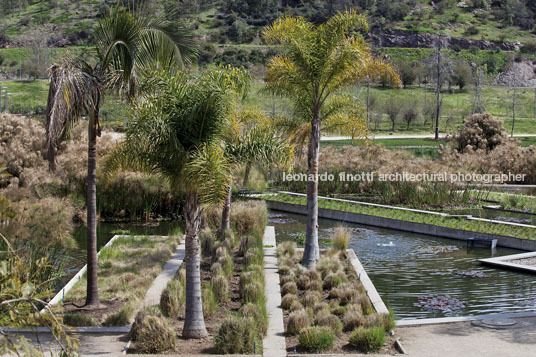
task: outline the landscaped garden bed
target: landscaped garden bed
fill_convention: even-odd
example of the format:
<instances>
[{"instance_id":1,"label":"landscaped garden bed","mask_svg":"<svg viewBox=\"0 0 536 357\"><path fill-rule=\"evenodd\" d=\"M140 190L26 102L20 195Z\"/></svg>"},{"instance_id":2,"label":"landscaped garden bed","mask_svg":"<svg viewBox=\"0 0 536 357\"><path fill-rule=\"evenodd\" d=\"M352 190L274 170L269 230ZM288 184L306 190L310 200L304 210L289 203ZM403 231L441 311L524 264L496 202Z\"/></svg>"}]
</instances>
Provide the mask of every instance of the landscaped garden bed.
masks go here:
<instances>
[{"instance_id":1,"label":"landscaped garden bed","mask_svg":"<svg viewBox=\"0 0 536 357\"><path fill-rule=\"evenodd\" d=\"M533 239L536 235L536 229L528 227L519 226L488 222L484 221L468 220L458 217L443 216L436 214L429 214L412 211L373 206L367 206L356 203L331 200L323 198L318 198L318 204L320 208L328 209L394 219L411 222L428 224L443 227L483 233L527 239ZM299 205L306 205L306 197L281 193L282 194L268 195L262 197L267 200Z\"/></svg>"},{"instance_id":2,"label":"landscaped garden bed","mask_svg":"<svg viewBox=\"0 0 536 357\"><path fill-rule=\"evenodd\" d=\"M301 255L294 242L282 242L277 249L284 320L287 351L291 353L342 353L373 352L394 353L394 340L389 333L394 327L394 320L392 314L380 314L376 312L347 255L346 250L350 236L349 232L340 227L334 233L332 248L323 252L314 269L307 270L300 265Z\"/></svg>"},{"instance_id":3,"label":"landscaped garden bed","mask_svg":"<svg viewBox=\"0 0 536 357\"><path fill-rule=\"evenodd\" d=\"M235 213L231 215L231 225L235 231L227 231L223 241L214 229L206 228L200 233L201 249L201 276L203 313L208 336L200 339L182 339L185 314L186 271L184 263L161 295L160 305L148 308L137 315L130 335L133 353L158 353L162 352L187 355L206 354L262 354L262 340L266 333L268 321L265 299L262 239L267 214L265 204L259 201L251 203L236 203L233 208L240 216Z\"/></svg>"},{"instance_id":4,"label":"landscaped garden bed","mask_svg":"<svg viewBox=\"0 0 536 357\"><path fill-rule=\"evenodd\" d=\"M64 313L63 317L66 324L73 326L124 326L129 324L149 288L181 241L178 236L126 236L117 238L110 246L103 248L99 255L98 264L98 275L99 295L102 308L94 309L84 309L86 290L86 277L85 274L65 296Z\"/></svg>"}]
</instances>

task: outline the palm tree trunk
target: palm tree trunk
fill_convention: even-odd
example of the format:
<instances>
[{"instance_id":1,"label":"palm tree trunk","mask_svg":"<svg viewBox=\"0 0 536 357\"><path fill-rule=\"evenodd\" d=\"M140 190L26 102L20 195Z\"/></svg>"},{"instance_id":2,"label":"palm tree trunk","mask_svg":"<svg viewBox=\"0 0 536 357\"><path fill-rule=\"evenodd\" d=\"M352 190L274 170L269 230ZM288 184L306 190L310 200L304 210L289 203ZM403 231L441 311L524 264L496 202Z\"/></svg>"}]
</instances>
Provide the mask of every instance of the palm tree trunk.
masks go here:
<instances>
[{"instance_id":1,"label":"palm tree trunk","mask_svg":"<svg viewBox=\"0 0 536 357\"><path fill-rule=\"evenodd\" d=\"M56 147L55 143L50 143L48 148L47 157L47 158L49 162L49 171L54 172L56 171L56 163L55 159L56 153Z\"/></svg>"},{"instance_id":2,"label":"palm tree trunk","mask_svg":"<svg viewBox=\"0 0 536 357\"><path fill-rule=\"evenodd\" d=\"M251 162L247 162L246 164L244 177L243 181L242 188L245 189L248 183L251 169L251 165L252 166ZM536 107L536 99L535 100L535 109ZM535 98L536 98L536 94L535 93Z\"/></svg>"},{"instance_id":3,"label":"palm tree trunk","mask_svg":"<svg viewBox=\"0 0 536 357\"><path fill-rule=\"evenodd\" d=\"M314 267L319 257L318 234L318 170L320 143L320 120L318 110L314 107L312 123L308 153L308 170L309 178L307 186L307 216L306 239L302 265L309 269Z\"/></svg>"},{"instance_id":4,"label":"palm tree trunk","mask_svg":"<svg viewBox=\"0 0 536 357\"><path fill-rule=\"evenodd\" d=\"M187 194L184 212L186 227L186 254L185 258L186 268L186 297L185 320L183 330L183 338L202 338L208 335L205 325L203 313L202 302L200 268L200 251L198 234L201 222L201 212L199 200L196 194L191 192Z\"/></svg>"},{"instance_id":5,"label":"palm tree trunk","mask_svg":"<svg viewBox=\"0 0 536 357\"><path fill-rule=\"evenodd\" d=\"M230 183L228 189L227 195L226 195L222 211L221 232L221 240L225 240L225 233L230 227L230 214L231 210L232 190L232 183Z\"/></svg>"},{"instance_id":6,"label":"palm tree trunk","mask_svg":"<svg viewBox=\"0 0 536 357\"><path fill-rule=\"evenodd\" d=\"M88 157L87 200L87 289L86 306L98 306L99 302L97 268L98 264L96 242L97 244L96 217L96 149L97 133L98 111L98 106L91 109L88 127Z\"/></svg>"}]
</instances>

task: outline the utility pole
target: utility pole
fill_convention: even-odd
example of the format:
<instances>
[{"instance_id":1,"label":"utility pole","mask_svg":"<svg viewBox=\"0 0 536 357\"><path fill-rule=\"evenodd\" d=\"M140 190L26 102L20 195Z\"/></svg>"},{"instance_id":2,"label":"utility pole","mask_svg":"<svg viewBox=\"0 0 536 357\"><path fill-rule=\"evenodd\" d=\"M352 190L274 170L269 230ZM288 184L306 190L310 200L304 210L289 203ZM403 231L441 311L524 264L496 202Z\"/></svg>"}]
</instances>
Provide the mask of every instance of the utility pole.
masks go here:
<instances>
[{"instance_id":1,"label":"utility pole","mask_svg":"<svg viewBox=\"0 0 536 357\"><path fill-rule=\"evenodd\" d=\"M439 140L439 126L440 108L441 104L440 100L441 80L441 44L439 39L438 38L437 49L437 83L436 94L437 100L436 115L435 136L435 140Z\"/></svg>"},{"instance_id":2,"label":"utility pole","mask_svg":"<svg viewBox=\"0 0 536 357\"><path fill-rule=\"evenodd\" d=\"M516 109L517 91L517 87L516 89L517 83L517 72L515 68L514 56L513 58L512 56L512 60L513 80L513 101L512 106L513 114L512 112L513 117L511 133L511 137L513 137L514 133L515 120L516 114Z\"/></svg>"}]
</instances>

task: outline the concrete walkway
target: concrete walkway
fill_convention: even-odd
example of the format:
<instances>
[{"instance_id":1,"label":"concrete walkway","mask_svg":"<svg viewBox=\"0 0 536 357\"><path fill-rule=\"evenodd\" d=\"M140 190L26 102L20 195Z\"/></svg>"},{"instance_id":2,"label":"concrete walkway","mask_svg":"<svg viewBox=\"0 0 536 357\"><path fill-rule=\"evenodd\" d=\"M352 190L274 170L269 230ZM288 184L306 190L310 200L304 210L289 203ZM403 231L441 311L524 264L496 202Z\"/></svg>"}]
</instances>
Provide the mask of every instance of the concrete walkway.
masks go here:
<instances>
[{"instance_id":1,"label":"concrete walkway","mask_svg":"<svg viewBox=\"0 0 536 357\"><path fill-rule=\"evenodd\" d=\"M408 135L400 134L395 135L373 135L369 138L374 139L422 139L426 138L433 139L435 134L406 134ZM347 140L351 140L351 136L321 136L321 141L330 141ZM536 134L514 134L514 137L536 137ZM442 138L446 137L446 133L440 133L438 137Z\"/></svg>"},{"instance_id":2,"label":"concrete walkway","mask_svg":"<svg viewBox=\"0 0 536 357\"><path fill-rule=\"evenodd\" d=\"M286 345L284 331L283 312L281 306L280 284L277 263L276 249L275 228L272 226L267 226L263 238L264 266L266 295L267 301L266 301L269 320L267 334L263 341L263 356L276 357L286 356Z\"/></svg>"},{"instance_id":3,"label":"concrete walkway","mask_svg":"<svg viewBox=\"0 0 536 357\"><path fill-rule=\"evenodd\" d=\"M179 245L177 249L173 254L170 260L167 262L162 271L156 278L146 293L143 305L147 307L157 305L160 303L160 298L163 291L166 287L168 283L174 276L179 269L184 259L185 255L185 244L184 242Z\"/></svg>"},{"instance_id":4,"label":"concrete walkway","mask_svg":"<svg viewBox=\"0 0 536 357\"><path fill-rule=\"evenodd\" d=\"M451 323L435 325L426 325L414 327L397 327L396 332L409 356L436 357L466 356L499 357L524 357L536 355L536 317L530 318L517 318L518 323L516 328L494 329L475 326L470 322Z\"/></svg>"}]
</instances>

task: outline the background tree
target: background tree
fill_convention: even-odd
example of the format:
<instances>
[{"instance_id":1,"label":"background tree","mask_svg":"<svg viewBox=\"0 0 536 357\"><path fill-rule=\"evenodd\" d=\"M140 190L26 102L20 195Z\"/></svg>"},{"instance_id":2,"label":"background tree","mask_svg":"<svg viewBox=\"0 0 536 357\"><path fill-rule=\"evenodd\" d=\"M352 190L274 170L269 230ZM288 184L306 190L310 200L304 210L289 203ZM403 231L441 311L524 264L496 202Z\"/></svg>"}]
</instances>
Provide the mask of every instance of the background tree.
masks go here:
<instances>
[{"instance_id":1,"label":"background tree","mask_svg":"<svg viewBox=\"0 0 536 357\"><path fill-rule=\"evenodd\" d=\"M392 128L391 126L391 131L395 131L395 127L397 120L398 122L399 115L402 109L402 102L397 98L393 98L391 99L387 99L384 104L384 109L385 113L388 117L391 122Z\"/></svg>"},{"instance_id":2,"label":"background tree","mask_svg":"<svg viewBox=\"0 0 536 357\"><path fill-rule=\"evenodd\" d=\"M282 17L264 30L263 35L266 42L270 44L282 43L285 55L274 56L269 62L266 76L268 83L266 88L276 94L288 97L293 101L296 111L309 118L311 127L308 151L308 173L316 179L308 182L307 191L307 208L308 212L305 249L302 264L307 267L313 267L319 257L318 238L318 168L322 111L327 99L346 85L360 82L373 73L378 76L388 73L398 85L399 78L394 69L388 64L375 58L369 46L360 34L353 35L354 30L369 30L366 19L353 10L335 15L325 23L317 26L301 17Z\"/></svg>"},{"instance_id":3,"label":"background tree","mask_svg":"<svg viewBox=\"0 0 536 357\"><path fill-rule=\"evenodd\" d=\"M169 181L174 190L183 192L186 198L183 212L186 225L185 237L186 241L186 302L183 338L201 338L207 336L203 315L201 290L199 232L201 222L202 204L222 204L227 194L232 165L225 153L223 135L233 108L232 102L234 94L244 86L245 71L227 67L210 70L202 74L197 80L182 74L171 74L167 72L154 73L145 85L149 92L136 105L133 112L133 124L128 128L125 141L119 145L106 161L105 170L109 175L121 168L139 170L158 175Z\"/></svg>"},{"instance_id":4,"label":"background tree","mask_svg":"<svg viewBox=\"0 0 536 357\"><path fill-rule=\"evenodd\" d=\"M172 34L165 30L169 24L165 18L153 17L145 17L137 13L132 13L118 7L113 10L111 15L99 22L95 35L97 62L92 66L82 59L66 59L51 67L46 119L46 130L49 166L50 170L55 171L55 154L58 141L67 136L71 125L84 113L89 113L88 130L87 228L87 293L86 306L99 306L97 279L96 236L96 150L97 138L100 134L99 113L105 89L115 90L131 99L135 96L137 89L136 81L150 68L156 67L169 68L178 68L194 53L192 43L186 34L176 32Z\"/></svg>"}]
</instances>

